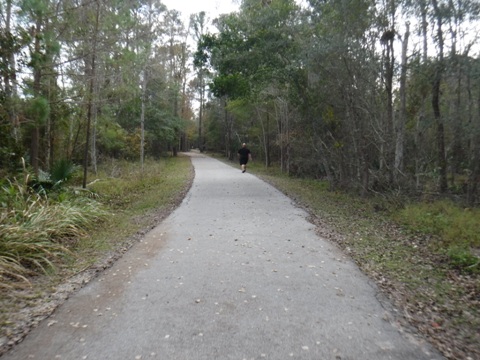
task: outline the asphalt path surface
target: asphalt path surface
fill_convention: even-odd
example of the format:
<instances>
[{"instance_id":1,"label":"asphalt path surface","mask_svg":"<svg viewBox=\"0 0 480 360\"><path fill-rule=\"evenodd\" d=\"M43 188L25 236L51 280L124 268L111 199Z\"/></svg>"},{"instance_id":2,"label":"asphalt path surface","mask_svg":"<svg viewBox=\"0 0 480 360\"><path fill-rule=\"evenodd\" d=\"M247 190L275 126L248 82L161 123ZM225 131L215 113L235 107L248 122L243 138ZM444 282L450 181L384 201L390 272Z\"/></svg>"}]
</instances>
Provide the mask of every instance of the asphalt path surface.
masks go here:
<instances>
[{"instance_id":1,"label":"asphalt path surface","mask_svg":"<svg viewBox=\"0 0 480 360\"><path fill-rule=\"evenodd\" d=\"M329 360L442 359L440 355L417 336L399 326L390 308L382 301L377 289L336 247L316 235L314 226L307 221L308 214L280 192L251 174L204 156L191 153L196 175L192 187L181 205L110 268L71 297L11 351L3 356L2 360L23 359L68 360L179 359L183 360L216 359L300 359Z\"/></svg>"}]
</instances>

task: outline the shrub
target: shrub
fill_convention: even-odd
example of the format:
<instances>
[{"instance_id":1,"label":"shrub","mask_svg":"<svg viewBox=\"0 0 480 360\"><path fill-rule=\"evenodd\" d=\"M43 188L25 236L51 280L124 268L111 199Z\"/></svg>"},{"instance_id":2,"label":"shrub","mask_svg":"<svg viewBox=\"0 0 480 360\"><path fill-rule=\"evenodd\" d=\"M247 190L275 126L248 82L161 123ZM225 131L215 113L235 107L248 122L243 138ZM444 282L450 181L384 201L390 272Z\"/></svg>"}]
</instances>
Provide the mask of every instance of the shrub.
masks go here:
<instances>
[{"instance_id":1,"label":"shrub","mask_svg":"<svg viewBox=\"0 0 480 360\"><path fill-rule=\"evenodd\" d=\"M56 184L65 182L72 178L77 168L70 160L62 159L56 162L55 162L51 170L51 180Z\"/></svg>"}]
</instances>

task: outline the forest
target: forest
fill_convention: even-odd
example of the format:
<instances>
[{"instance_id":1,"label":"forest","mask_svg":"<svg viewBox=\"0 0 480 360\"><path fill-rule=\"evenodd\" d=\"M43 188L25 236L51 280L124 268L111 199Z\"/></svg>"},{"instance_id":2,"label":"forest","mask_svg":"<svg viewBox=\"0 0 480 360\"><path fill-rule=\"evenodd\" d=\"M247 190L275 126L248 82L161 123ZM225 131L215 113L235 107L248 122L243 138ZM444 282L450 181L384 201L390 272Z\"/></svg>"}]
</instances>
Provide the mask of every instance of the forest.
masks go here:
<instances>
[{"instance_id":1,"label":"forest","mask_svg":"<svg viewBox=\"0 0 480 360\"><path fill-rule=\"evenodd\" d=\"M234 156L239 142L246 141L266 166L277 164L288 175L328 180L331 189L349 189L361 194L397 192L428 198L439 195L447 195L478 206L480 123L480 72L478 37L480 3L476 1L398 0L370 1L361 0L341 1L309 1L300 6L294 1L267 0L257 1L242 1L239 12L222 16L215 22L218 32L203 35L194 59L202 77L207 77L213 97L205 106L205 142L207 148L223 149L230 158Z\"/></svg>"},{"instance_id":2,"label":"forest","mask_svg":"<svg viewBox=\"0 0 480 360\"><path fill-rule=\"evenodd\" d=\"M277 165L288 175L328 180L331 189L353 190L362 194L394 191L426 197L447 194L473 206L479 203L480 159L480 70L478 36L480 4L473 0L382 0L341 0L296 2L292 0L242 0L238 11L211 19L203 12L192 15L188 24L183 24L179 11L167 9L159 0L1 0L0 94L0 176L13 177L22 167L22 159L37 177L47 177L66 163L83 166L85 180L87 171L95 172L98 163L110 157L144 161L145 156L155 157L195 147L222 152L232 160L240 143L247 142L257 158L268 166Z\"/></svg>"},{"instance_id":3,"label":"forest","mask_svg":"<svg viewBox=\"0 0 480 360\"><path fill-rule=\"evenodd\" d=\"M189 134L194 126L191 102L196 90L195 79L188 68L190 50L187 45L189 30L182 22L179 11L169 10L158 1L82 0L78 1L22 0L18 1L2 0L0 4L1 19L0 30L1 53L0 118L0 174L3 178L15 176L22 167L22 159L37 179L47 179L69 164L83 167L85 171L97 172L97 165L106 159L119 158L143 162L145 156L159 157L167 151L186 150Z\"/></svg>"}]
</instances>

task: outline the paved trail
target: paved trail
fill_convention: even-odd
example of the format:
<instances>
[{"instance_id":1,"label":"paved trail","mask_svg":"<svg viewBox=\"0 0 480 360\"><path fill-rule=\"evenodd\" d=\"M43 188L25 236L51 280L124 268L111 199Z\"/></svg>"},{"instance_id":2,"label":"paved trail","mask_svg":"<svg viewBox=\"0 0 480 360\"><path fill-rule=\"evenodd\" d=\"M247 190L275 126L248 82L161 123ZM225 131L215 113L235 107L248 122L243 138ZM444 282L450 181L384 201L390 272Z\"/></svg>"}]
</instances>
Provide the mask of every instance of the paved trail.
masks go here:
<instances>
[{"instance_id":1,"label":"paved trail","mask_svg":"<svg viewBox=\"0 0 480 360\"><path fill-rule=\"evenodd\" d=\"M392 359L411 360L442 359L428 345L393 326L387 319L393 318L377 299L377 290L341 252L315 234L313 226L306 220L307 214L279 192L254 176L210 158L191 154L196 173L193 185L180 207L121 258L116 264L73 296L1 360L26 359L111 360L144 359L180 360L245 359L379 360Z\"/></svg>"}]
</instances>

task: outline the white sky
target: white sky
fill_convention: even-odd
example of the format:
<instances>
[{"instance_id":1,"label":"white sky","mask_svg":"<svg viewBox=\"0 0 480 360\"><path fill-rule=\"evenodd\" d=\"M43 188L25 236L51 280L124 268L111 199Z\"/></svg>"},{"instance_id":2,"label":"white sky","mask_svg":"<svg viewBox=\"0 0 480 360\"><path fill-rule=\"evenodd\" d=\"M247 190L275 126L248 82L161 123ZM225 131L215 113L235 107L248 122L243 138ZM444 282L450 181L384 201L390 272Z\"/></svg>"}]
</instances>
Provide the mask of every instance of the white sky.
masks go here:
<instances>
[{"instance_id":1,"label":"white sky","mask_svg":"<svg viewBox=\"0 0 480 360\"><path fill-rule=\"evenodd\" d=\"M191 14L198 13L205 10L207 17L211 20L221 14L225 13L229 13L238 10L239 6L236 2L238 0L161 0L162 3L166 5L169 10L177 10L181 12L186 25L188 25L188 21Z\"/></svg>"}]
</instances>

